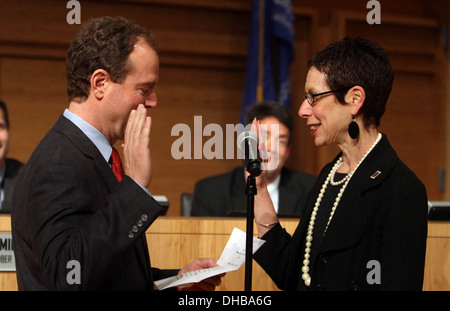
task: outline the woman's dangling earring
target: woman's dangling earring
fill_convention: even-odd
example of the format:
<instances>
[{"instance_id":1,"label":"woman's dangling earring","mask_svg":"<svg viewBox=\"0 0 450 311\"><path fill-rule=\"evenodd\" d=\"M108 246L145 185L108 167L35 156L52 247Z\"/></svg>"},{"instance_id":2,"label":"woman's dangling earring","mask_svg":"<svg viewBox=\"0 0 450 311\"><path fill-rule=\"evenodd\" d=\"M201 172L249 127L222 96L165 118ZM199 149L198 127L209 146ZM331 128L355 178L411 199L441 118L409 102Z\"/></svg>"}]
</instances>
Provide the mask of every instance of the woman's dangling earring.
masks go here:
<instances>
[{"instance_id":1,"label":"woman's dangling earring","mask_svg":"<svg viewBox=\"0 0 450 311\"><path fill-rule=\"evenodd\" d=\"M355 120L355 116L352 116L352 120L349 125L348 127L348 131L349 135L352 139L356 139L359 135L359 127Z\"/></svg>"}]
</instances>

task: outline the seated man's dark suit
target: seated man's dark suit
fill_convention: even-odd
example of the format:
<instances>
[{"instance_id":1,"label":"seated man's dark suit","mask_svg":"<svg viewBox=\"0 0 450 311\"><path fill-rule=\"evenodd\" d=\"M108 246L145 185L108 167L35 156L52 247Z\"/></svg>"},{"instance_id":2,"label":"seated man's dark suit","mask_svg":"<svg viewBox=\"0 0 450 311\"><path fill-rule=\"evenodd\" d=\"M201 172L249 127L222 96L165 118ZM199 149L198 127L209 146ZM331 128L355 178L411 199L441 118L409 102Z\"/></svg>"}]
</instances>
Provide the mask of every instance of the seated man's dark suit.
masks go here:
<instances>
[{"instance_id":1,"label":"seated man's dark suit","mask_svg":"<svg viewBox=\"0 0 450 311\"><path fill-rule=\"evenodd\" d=\"M24 165L23 163L14 159L6 158L5 161L5 173L2 187L4 192L4 197L3 201L1 205L0 213L11 213L11 204L13 193L14 188L19 175Z\"/></svg>"},{"instance_id":2,"label":"seated man's dark suit","mask_svg":"<svg viewBox=\"0 0 450 311\"><path fill-rule=\"evenodd\" d=\"M247 197L245 193L246 184L244 167L238 167L229 172L221 175L209 177L199 181L195 187L192 211L191 216L215 216L220 217L245 215L247 210ZM284 167L281 172L281 177L279 187L279 208L278 213L279 217L299 217L301 213L309 191L315 181L316 177L308 174L292 170Z\"/></svg>"},{"instance_id":3,"label":"seated man's dark suit","mask_svg":"<svg viewBox=\"0 0 450 311\"><path fill-rule=\"evenodd\" d=\"M12 204L12 229L19 290L153 290L153 280L176 274L176 270L160 270L151 268L145 234L146 230L162 211L160 205L140 187L137 183L127 176L119 184L110 167L92 141L75 125L62 115L54 126L43 139L31 156L17 182ZM74 266L68 265L71 260L79 261L81 271L80 284L73 284L69 276Z\"/></svg>"}]
</instances>

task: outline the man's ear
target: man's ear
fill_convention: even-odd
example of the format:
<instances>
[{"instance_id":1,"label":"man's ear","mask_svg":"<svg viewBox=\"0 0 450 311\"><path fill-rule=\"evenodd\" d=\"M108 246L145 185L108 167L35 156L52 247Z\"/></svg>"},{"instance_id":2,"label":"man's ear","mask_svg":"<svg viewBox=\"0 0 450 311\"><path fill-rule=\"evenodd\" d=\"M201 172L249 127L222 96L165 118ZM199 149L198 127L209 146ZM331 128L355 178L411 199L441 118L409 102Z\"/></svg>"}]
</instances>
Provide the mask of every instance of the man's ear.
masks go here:
<instances>
[{"instance_id":1,"label":"man's ear","mask_svg":"<svg viewBox=\"0 0 450 311\"><path fill-rule=\"evenodd\" d=\"M107 71L103 69L97 69L92 74L90 79L91 93L96 99L100 100L103 98L106 88L107 85L110 79L109 75Z\"/></svg>"},{"instance_id":2,"label":"man's ear","mask_svg":"<svg viewBox=\"0 0 450 311\"><path fill-rule=\"evenodd\" d=\"M354 116L357 115L360 109L364 103L365 101L365 91L362 87L357 85L357 86L352 87L347 93L345 97L345 102L350 104L352 106L351 110L351 114Z\"/></svg>"}]
</instances>

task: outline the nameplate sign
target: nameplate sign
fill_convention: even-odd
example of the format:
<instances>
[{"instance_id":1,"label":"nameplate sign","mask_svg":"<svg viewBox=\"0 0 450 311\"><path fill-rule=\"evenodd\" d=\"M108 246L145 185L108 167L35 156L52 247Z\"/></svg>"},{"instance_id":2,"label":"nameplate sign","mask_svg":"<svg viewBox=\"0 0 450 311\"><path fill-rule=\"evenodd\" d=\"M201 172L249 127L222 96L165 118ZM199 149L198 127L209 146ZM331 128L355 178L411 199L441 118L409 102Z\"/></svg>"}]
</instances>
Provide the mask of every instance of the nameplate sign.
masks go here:
<instances>
[{"instance_id":1,"label":"nameplate sign","mask_svg":"<svg viewBox=\"0 0 450 311\"><path fill-rule=\"evenodd\" d=\"M0 271L16 271L14 254L12 242L12 234L10 233L0 233Z\"/></svg>"}]
</instances>

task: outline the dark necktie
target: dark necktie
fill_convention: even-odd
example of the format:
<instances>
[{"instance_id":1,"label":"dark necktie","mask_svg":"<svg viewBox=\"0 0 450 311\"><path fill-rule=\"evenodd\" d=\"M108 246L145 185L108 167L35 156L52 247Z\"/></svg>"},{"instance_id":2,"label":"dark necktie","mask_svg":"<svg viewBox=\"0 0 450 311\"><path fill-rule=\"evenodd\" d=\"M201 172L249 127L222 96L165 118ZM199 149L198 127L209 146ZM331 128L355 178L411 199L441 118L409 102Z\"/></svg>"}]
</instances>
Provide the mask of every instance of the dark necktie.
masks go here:
<instances>
[{"instance_id":1,"label":"dark necktie","mask_svg":"<svg viewBox=\"0 0 450 311\"><path fill-rule=\"evenodd\" d=\"M113 147L112 149L111 160L111 164L112 170L118 181L120 183L124 176L124 173L120 156L117 150Z\"/></svg>"}]
</instances>

